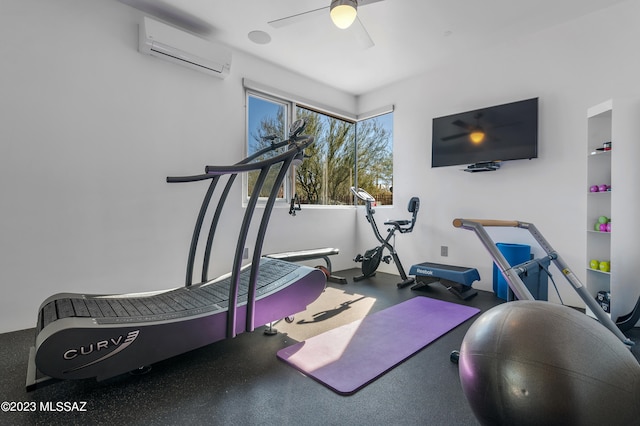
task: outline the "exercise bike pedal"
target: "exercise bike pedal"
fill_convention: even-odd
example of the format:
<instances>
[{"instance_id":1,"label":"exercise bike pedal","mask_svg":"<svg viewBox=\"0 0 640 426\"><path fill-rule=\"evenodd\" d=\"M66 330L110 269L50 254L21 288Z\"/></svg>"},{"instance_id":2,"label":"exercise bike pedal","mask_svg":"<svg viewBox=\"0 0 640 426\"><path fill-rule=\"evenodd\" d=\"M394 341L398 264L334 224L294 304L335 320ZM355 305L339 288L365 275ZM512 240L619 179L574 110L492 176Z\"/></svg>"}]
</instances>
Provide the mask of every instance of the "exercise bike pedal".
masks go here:
<instances>
[{"instance_id":1,"label":"exercise bike pedal","mask_svg":"<svg viewBox=\"0 0 640 426\"><path fill-rule=\"evenodd\" d=\"M353 259L355 263L356 262L361 262L365 259L364 258L361 254L359 254Z\"/></svg>"},{"instance_id":2,"label":"exercise bike pedal","mask_svg":"<svg viewBox=\"0 0 640 426\"><path fill-rule=\"evenodd\" d=\"M386 264L390 264L390 263L392 259L392 257L388 255L382 258L382 261L386 263Z\"/></svg>"}]
</instances>

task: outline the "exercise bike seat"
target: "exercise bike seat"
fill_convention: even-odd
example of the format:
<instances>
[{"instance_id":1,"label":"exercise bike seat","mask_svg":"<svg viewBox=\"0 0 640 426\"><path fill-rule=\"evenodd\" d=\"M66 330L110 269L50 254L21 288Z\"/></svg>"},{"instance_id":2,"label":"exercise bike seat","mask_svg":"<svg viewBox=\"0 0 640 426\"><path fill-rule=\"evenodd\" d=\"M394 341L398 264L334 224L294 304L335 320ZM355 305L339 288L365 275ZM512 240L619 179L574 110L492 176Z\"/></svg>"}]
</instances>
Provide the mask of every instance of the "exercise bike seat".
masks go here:
<instances>
[{"instance_id":1,"label":"exercise bike seat","mask_svg":"<svg viewBox=\"0 0 640 426\"><path fill-rule=\"evenodd\" d=\"M411 232L413 228L413 223L409 220L396 220L392 221L387 221L383 223L388 226L393 226L401 233L406 233ZM407 226L410 225L412 226Z\"/></svg>"},{"instance_id":2,"label":"exercise bike seat","mask_svg":"<svg viewBox=\"0 0 640 426\"><path fill-rule=\"evenodd\" d=\"M407 233L412 231L415 224L420 202L418 197L412 197L408 205L408 211L412 213L412 220L390 220L383 223L389 226L394 226L401 233Z\"/></svg>"},{"instance_id":3,"label":"exercise bike seat","mask_svg":"<svg viewBox=\"0 0 640 426\"><path fill-rule=\"evenodd\" d=\"M412 222L409 220L390 220L392 221L387 221L383 223L386 225L392 225L396 227L400 230L401 230L403 226L406 226L410 224Z\"/></svg>"}]
</instances>

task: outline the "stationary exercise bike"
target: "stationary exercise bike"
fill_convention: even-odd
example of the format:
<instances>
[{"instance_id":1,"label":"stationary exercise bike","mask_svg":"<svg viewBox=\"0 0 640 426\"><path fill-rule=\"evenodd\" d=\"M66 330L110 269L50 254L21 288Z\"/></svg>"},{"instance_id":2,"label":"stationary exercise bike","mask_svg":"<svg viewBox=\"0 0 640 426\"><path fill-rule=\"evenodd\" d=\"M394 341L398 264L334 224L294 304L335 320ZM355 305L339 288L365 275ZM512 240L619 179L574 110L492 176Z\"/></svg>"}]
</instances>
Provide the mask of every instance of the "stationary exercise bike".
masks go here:
<instances>
[{"instance_id":1,"label":"stationary exercise bike","mask_svg":"<svg viewBox=\"0 0 640 426\"><path fill-rule=\"evenodd\" d=\"M375 198L361 188L350 187L351 191L357 198L365 203L367 220L371 225L375 236L381 245L369 250L365 251L364 255L358 254L353 261L361 263L362 275L354 277L354 281L358 281L368 277L374 276L377 269L381 261L389 264L392 259L395 263L403 281L396 285L400 288L404 287L413 283L416 279L407 277L394 246L390 241L393 237L395 244L395 232L406 233L412 232L416 219L420 203L419 197L412 197L409 202L407 210L413 214L411 220L390 220L383 223L391 228L387 228L387 234L386 239L381 235L374 218L375 210L371 207L375 202ZM386 247L391 254L384 256L383 252Z\"/></svg>"}]
</instances>

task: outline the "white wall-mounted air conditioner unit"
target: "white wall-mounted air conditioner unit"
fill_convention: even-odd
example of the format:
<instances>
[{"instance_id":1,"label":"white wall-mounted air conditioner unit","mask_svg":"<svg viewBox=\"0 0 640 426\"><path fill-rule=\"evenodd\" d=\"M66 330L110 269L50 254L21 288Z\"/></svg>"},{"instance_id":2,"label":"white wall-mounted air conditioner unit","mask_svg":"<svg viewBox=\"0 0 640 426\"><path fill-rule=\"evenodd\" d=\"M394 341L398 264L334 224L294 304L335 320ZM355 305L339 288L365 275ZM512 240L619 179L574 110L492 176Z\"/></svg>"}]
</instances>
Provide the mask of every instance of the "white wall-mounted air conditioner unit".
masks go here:
<instances>
[{"instance_id":1,"label":"white wall-mounted air conditioner unit","mask_svg":"<svg viewBox=\"0 0 640 426\"><path fill-rule=\"evenodd\" d=\"M147 17L144 17L139 26L139 53L147 54L222 78L226 77L230 71L232 53L230 49L198 37Z\"/></svg>"}]
</instances>

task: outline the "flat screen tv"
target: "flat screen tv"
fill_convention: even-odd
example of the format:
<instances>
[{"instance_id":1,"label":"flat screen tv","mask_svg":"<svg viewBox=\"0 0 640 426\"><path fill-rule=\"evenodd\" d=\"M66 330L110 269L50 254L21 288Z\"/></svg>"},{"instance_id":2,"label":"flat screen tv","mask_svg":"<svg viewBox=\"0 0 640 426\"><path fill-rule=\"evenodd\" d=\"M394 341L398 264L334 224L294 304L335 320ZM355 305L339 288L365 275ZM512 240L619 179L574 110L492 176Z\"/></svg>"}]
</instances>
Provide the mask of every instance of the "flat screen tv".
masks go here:
<instances>
[{"instance_id":1,"label":"flat screen tv","mask_svg":"<svg viewBox=\"0 0 640 426\"><path fill-rule=\"evenodd\" d=\"M490 165L488 170L495 170L501 161L537 158L538 124L538 97L525 100L434 118L432 132L432 167L438 167L460 165L471 165L466 171L476 171L487 170L485 164L495 164L494 169Z\"/></svg>"}]
</instances>

